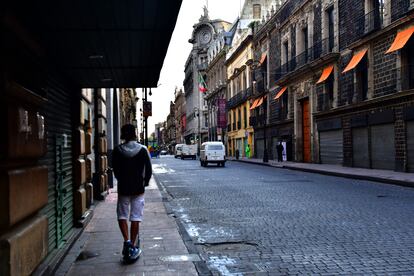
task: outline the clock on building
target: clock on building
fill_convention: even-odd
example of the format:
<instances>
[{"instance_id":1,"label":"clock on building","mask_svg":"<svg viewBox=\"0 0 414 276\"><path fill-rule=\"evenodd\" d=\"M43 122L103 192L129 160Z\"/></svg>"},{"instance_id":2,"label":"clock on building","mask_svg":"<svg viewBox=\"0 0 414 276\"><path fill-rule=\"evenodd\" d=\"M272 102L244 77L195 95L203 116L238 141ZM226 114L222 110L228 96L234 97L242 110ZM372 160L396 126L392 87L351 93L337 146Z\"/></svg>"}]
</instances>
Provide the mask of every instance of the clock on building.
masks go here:
<instances>
[{"instance_id":1,"label":"clock on building","mask_svg":"<svg viewBox=\"0 0 414 276\"><path fill-rule=\"evenodd\" d=\"M199 43L202 44L208 44L211 40L212 36L211 32L208 28L204 28L199 32L198 39Z\"/></svg>"}]
</instances>

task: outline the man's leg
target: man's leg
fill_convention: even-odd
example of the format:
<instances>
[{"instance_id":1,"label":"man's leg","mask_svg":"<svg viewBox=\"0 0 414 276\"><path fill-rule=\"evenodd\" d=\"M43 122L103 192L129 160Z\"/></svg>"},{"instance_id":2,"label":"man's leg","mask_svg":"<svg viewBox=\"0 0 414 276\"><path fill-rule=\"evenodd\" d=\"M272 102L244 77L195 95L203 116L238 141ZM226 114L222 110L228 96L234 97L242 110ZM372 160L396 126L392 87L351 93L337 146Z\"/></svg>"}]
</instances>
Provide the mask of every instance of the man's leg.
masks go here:
<instances>
[{"instance_id":1,"label":"man's leg","mask_svg":"<svg viewBox=\"0 0 414 276\"><path fill-rule=\"evenodd\" d=\"M130 231L131 241L133 246L136 246L136 241L139 231L139 221L131 221L131 227Z\"/></svg>"},{"instance_id":2,"label":"man's leg","mask_svg":"<svg viewBox=\"0 0 414 276\"><path fill-rule=\"evenodd\" d=\"M136 246L137 236L139 240L139 225L143 218L143 211L145 202L144 199L144 195L140 195L135 197L131 199L131 211L130 216L131 226L130 235L131 241L133 246ZM139 243L138 246L140 246Z\"/></svg>"},{"instance_id":3,"label":"man's leg","mask_svg":"<svg viewBox=\"0 0 414 276\"><path fill-rule=\"evenodd\" d=\"M127 220L125 219L121 219L117 221L119 222L118 223L123 237L124 241L128 241L129 240L128 235L128 227ZM131 234L132 232L132 225L131 227Z\"/></svg>"}]
</instances>

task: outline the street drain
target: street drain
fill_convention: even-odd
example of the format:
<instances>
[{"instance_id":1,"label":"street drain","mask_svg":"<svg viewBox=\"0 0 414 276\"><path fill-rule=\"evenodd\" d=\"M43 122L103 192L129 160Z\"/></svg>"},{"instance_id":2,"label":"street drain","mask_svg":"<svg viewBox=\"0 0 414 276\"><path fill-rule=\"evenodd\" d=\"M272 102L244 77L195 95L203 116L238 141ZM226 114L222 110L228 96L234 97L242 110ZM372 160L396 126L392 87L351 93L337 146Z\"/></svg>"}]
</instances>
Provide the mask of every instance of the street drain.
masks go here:
<instances>
[{"instance_id":1,"label":"street drain","mask_svg":"<svg viewBox=\"0 0 414 276\"><path fill-rule=\"evenodd\" d=\"M171 255L167 256L159 257L160 260L164 262L196 262L201 261L199 255L195 254L186 254L182 255Z\"/></svg>"},{"instance_id":2,"label":"street drain","mask_svg":"<svg viewBox=\"0 0 414 276\"><path fill-rule=\"evenodd\" d=\"M377 195L377 198L382 198L389 197L387 195Z\"/></svg>"},{"instance_id":3,"label":"street drain","mask_svg":"<svg viewBox=\"0 0 414 276\"><path fill-rule=\"evenodd\" d=\"M208 243L200 243L198 244L204 246L204 250L208 253L214 253L218 252L222 253L231 252L239 252L252 251L257 250L257 244L252 242L245 242L242 241L238 242L230 242Z\"/></svg>"},{"instance_id":4,"label":"street drain","mask_svg":"<svg viewBox=\"0 0 414 276\"><path fill-rule=\"evenodd\" d=\"M99 255L100 254L89 251L82 251L78 256L76 259L76 261L81 261L86 260L92 258L98 257Z\"/></svg>"}]
</instances>

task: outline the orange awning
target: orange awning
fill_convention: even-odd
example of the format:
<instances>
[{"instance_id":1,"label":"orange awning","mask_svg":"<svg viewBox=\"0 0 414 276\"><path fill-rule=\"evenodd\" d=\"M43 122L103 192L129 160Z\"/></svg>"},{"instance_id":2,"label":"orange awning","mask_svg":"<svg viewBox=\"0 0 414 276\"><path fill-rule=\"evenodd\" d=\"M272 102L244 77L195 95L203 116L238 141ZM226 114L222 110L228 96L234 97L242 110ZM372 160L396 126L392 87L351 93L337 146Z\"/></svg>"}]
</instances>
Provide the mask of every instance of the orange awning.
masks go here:
<instances>
[{"instance_id":1,"label":"orange awning","mask_svg":"<svg viewBox=\"0 0 414 276\"><path fill-rule=\"evenodd\" d=\"M263 103L264 97L260 98L260 99L255 107L256 109L258 107Z\"/></svg>"},{"instance_id":2,"label":"orange awning","mask_svg":"<svg viewBox=\"0 0 414 276\"><path fill-rule=\"evenodd\" d=\"M364 48L364 49L354 54L354 55L349 63L343 71L342 73L344 73L355 68L362 59L366 53L368 49L369 48Z\"/></svg>"},{"instance_id":3,"label":"orange awning","mask_svg":"<svg viewBox=\"0 0 414 276\"><path fill-rule=\"evenodd\" d=\"M267 56L266 53L263 53L260 60L260 65L263 64L263 63L265 60Z\"/></svg>"},{"instance_id":4,"label":"orange awning","mask_svg":"<svg viewBox=\"0 0 414 276\"><path fill-rule=\"evenodd\" d=\"M325 68L324 69L321 75L319 80L318 80L316 84L318 84L324 82L329 77L333 70L334 66L332 65L329 66Z\"/></svg>"},{"instance_id":5,"label":"orange awning","mask_svg":"<svg viewBox=\"0 0 414 276\"><path fill-rule=\"evenodd\" d=\"M285 87L282 88L277 94L274 98L276 100L278 100L283 94L287 89L286 85Z\"/></svg>"},{"instance_id":6,"label":"orange awning","mask_svg":"<svg viewBox=\"0 0 414 276\"><path fill-rule=\"evenodd\" d=\"M386 53L390 53L394 51L398 50L404 47L404 46L410 38L411 36L414 32L414 26L412 26L402 31L399 31L396 36L394 40L394 41L390 47L386 52Z\"/></svg>"},{"instance_id":7,"label":"orange awning","mask_svg":"<svg viewBox=\"0 0 414 276\"><path fill-rule=\"evenodd\" d=\"M254 109L257 105L257 104L259 101L259 99L256 99L253 103L250 108L250 110Z\"/></svg>"}]
</instances>

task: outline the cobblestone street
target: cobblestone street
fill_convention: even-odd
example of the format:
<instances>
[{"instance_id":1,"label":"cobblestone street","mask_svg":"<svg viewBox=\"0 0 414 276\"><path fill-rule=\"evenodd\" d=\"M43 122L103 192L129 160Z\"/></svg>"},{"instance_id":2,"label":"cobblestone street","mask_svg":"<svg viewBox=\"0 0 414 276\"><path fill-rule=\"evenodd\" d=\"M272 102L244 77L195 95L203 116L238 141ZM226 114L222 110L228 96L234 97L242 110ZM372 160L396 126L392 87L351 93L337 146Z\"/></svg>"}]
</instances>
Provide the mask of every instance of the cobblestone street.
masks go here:
<instances>
[{"instance_id":1,"label":"cobblestone street","mask_svg":"<svg viewBox=\"0 0 414 276\"><path fill-rule=\"evenodd\" d=\"M183 225L196 248L213 274L231 274L238 275L251 273L256 274L286 275L299 274L311 275L320 274L326 275L339 274L375 274L412 275L414 271L414 221L412 217L414 210L414 190L404 187L309 173L227 161L226 168L211 166L202 168L197 160L179 160L169 156L154 161L154 170L157 181L167 195L167 208L173 211L179 223Z\"/></svg>"}]
</instances>

